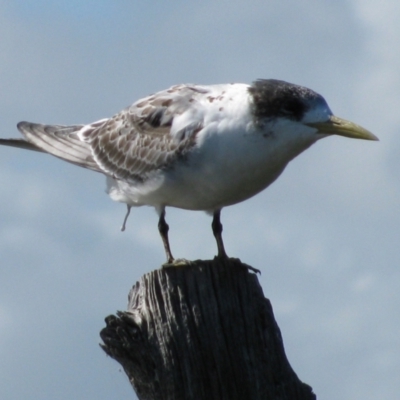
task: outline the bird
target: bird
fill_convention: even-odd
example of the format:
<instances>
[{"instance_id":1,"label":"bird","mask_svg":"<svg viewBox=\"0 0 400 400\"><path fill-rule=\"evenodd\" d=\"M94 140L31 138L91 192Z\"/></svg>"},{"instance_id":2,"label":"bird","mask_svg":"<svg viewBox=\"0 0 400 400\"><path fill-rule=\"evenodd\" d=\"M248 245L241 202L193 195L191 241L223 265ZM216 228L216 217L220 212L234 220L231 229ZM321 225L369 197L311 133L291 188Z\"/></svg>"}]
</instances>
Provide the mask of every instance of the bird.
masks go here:
<instances>
[{"instance_id":1,"label":"bird","mask_svg":"<svg viewBox=\"0 0 400 400\"><path fill-rule=\"evenodd\" d=\"M115 201L125 203L128 208L121 229L124 230L131 208L145 205L154 207L158 214L158 229L161 236L168 265L177 261L172 254L168 236L169 227L166 221L166 207L205 211L213 216L212 229L217 245L217 258L228 258L222 238L221 210L250 198L265 189L278 178L290 161L319 140L332 135L375 141L379 139L369 131L354 123L334 115L324 98L316 92L306 87L275 79L257 79L250 84L238 83L208 85L188 84L179 84L140 99L110 118L100 120L90 124L72 125L47 125L20 121L17 126L24 139L0 139L0 144L49 154L76 165L104 174L106 178L108 195Z\"/></svg>"}]
</instances>

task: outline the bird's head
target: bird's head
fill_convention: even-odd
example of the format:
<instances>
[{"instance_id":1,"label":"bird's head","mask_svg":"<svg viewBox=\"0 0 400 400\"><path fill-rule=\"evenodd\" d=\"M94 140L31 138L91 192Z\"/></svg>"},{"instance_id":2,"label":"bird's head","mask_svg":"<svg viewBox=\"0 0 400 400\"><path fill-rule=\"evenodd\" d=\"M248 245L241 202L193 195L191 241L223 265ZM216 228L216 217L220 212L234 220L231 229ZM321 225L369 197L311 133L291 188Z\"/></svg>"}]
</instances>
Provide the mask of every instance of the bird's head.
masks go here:
<instances>
[{"instance_id":1,"label":"bird's head","mask_svg":"<svg viewBox=\"0 0 400 400\"><path fill-rule=\"evenodd\" d=\"M323 97L317 93L307 88L282 81L269 79L270 80L257 80L250 86L249 91L253 99L253 115L261 124L268 122L280 120L288 120L314 129L309 131L310 135L314 135L315 141L321 138L332 135L337 135L351 138L369 140L379 140L377 137L367 130L352 122L333 115L328 105Z\"/></svg>"}]
</instances>

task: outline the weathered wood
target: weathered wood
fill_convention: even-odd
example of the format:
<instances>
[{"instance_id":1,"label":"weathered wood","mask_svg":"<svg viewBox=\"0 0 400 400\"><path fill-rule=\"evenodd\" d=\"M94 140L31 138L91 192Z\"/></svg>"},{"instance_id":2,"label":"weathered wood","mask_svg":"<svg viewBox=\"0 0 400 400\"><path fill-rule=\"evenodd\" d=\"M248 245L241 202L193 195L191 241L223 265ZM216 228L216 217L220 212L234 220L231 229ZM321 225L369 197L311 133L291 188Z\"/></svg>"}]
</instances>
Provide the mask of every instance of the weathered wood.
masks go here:
<instances>
[{"instance_id":1,"label":"weathered wood","mask_svg":"<svg viewBox=\"0 0 400 400\"><path fill-rule=\"evenodd\" d=\"M212 261L196 261L187 266L160 269L144 275L130 292L128 310L106 318L106 327L100 333L104 344L101 345L105 352L121 364L140 400L187 400L191 399L202 400L260 400L312 400L316 398L310 387L299 380L287 360L279 328L276 323L270 302L264 296L256 275L248 270L239 260L231 259L223 261L216 259Z\"/></svg>"}]
</instances>

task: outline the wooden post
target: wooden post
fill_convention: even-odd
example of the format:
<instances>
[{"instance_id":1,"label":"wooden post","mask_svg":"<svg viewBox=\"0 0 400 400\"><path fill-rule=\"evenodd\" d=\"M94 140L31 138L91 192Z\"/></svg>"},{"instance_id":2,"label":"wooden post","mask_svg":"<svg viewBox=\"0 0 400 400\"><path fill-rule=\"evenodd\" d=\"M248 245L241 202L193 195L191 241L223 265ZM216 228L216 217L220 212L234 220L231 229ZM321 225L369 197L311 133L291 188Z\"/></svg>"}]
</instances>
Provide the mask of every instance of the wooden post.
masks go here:
<instances>
[{"instance_id":1,"label":"wooden post","mask_svg":"<svg viewBox=\"0 0 400 400\"><path fill-rule=\"evenodd\" d=\"M159 269L143 276L130 292L128 310L106 318L106 327L100 332L103 350L122 365L137 395L140 400L262 400L316 400L311 387L300 381L287 360L279 328L275 320L270 302L264 296L256 275L237 259L222 260L216 259L209 261L196 261L184 266Z\"/></svg>"}]
</instances>

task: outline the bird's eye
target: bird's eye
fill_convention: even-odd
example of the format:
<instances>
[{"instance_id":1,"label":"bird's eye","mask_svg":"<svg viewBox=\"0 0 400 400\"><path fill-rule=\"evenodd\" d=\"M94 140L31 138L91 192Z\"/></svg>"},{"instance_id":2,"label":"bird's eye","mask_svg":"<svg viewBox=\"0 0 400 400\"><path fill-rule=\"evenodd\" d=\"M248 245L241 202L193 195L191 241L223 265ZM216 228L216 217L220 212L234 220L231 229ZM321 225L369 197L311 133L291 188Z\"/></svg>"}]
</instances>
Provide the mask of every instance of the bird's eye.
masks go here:
<instances>
[{"instance_id":1,"label":"bird's eye","mask_svg":"<svg viewBox=\"0 0 400 400\"><path fill-rule=\"evenodd\" d=\"M283 108L284 112L288 117L292 117L297 120L301 119L305 111L305 106L303 102L301 100L297 99L292 99L289 101L287 101Z\"/></svg>"}]
</instances>

